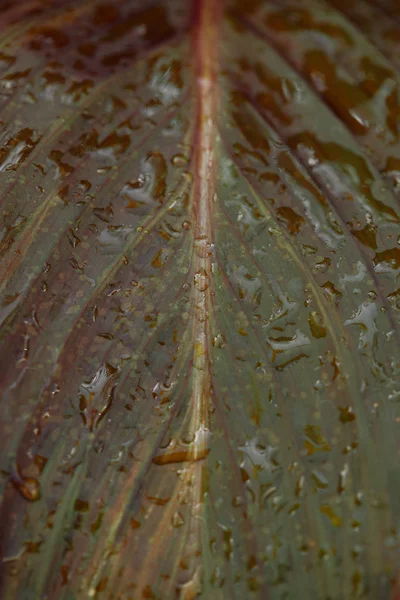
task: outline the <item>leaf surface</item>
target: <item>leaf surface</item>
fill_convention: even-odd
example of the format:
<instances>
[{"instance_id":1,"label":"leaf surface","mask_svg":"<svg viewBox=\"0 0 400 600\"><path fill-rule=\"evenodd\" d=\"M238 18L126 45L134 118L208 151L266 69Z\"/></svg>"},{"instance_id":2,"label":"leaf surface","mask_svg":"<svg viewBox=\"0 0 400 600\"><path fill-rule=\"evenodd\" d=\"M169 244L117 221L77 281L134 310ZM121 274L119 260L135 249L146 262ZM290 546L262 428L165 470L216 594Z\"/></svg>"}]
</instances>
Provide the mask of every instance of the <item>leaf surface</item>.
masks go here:
<instances>
[{"instance_id":1,"label":"leaf surface","mask_svg":"<svg viewBox=\"0 0 400 600\"><path fill-rule=\"evenodd\" d=\"M215 598L393 599L398 597L399 531L400 270L399 11L394 1L340 0L218 0L97 1L26 0L0 3L0 189L1 205L0 270L1 598L28 600Z\"/></svg>"}]
</instances>

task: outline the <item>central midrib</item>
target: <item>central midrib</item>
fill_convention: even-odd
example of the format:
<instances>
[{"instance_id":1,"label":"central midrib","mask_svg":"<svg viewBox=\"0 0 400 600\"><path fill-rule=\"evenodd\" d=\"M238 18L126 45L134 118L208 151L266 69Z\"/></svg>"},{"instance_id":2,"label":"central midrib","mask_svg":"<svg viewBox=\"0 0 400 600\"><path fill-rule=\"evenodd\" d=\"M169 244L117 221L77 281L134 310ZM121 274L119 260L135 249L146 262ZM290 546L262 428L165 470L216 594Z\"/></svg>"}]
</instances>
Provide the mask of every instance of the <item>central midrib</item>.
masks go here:
<instances>
[{"instance_id":1,"label":"central midrib","mask_svg":"<svg viewBox=\"0 0 400 600\"><path fill-rule=\"evenodd\" d=\"M191 420L193 433L200 435L201 439L196 440L195 458L202 458L207 452L205 447L207 436L201 436L201 430L208 430L208 420L211 380L209 353L210 335L210 312L212 308L212 294L213 240L213 207L215 191L215 183L217 139L216 119L219 99L218 80L218 27L222 12L221 2L214 0L195 0L194 48L196 69L195 76L196 122L194 175L192 210L194 245L192 268L193 279L192 284L193 338L193 376L192 411Z\"/></svg>"}]
</instances>

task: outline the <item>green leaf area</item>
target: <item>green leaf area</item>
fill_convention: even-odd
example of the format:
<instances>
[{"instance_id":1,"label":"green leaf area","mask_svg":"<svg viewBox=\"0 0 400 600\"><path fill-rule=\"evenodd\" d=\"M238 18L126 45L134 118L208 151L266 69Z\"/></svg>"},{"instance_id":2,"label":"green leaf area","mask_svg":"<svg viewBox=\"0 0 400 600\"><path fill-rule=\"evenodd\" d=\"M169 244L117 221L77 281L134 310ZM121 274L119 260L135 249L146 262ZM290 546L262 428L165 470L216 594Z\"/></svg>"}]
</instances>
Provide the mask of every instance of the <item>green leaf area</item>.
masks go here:
<instances>
[{"instance_id":1,"label":"green leaf area","mask_svg":"<svg viewBox=\"0 0 400 600\"><path fill-rule=\"evenodd\" d=\"M0 0L0 596L2 600L195 600L400 600L400 4L393 0L64 0Z\"/></svg>"}]
</instances>

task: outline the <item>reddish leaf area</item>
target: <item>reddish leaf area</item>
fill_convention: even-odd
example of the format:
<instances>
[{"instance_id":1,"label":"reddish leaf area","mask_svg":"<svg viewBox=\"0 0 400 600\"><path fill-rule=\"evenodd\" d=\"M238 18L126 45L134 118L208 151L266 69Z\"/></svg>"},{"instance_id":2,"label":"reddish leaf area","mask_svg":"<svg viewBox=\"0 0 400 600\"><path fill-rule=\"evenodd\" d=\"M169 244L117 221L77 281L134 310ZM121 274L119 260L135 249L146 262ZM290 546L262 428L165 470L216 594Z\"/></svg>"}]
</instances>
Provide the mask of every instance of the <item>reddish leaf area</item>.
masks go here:
<instances>
[{"instance_id":1,"label":"reddish leaf area","mask_svg":"<svg viewBox=\"0 0 400 600\"><path fill-rule=\"evenodd\" d=\"M400 11L395 0L79 0L0 1L0 592L1 600L161 599L234 599L399 600L400 450Z\"/></svg>"}]
</instances>

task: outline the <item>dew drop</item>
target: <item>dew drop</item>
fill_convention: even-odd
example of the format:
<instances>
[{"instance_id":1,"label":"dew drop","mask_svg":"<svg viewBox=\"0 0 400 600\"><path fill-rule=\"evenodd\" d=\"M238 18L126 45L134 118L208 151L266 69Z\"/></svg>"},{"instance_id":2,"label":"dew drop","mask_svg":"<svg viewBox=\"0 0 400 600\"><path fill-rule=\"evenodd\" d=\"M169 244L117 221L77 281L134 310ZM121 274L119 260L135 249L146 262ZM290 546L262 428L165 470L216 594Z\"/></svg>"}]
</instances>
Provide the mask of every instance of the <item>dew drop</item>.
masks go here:
<instances>
[{"instance_id":1,"label":"dew drop","mask_svg":"<svg viewBox=\"0 0 400 600\"><path fill-rule=\"evenodd\" d=\"M171 522L171 523L174 528L178 528L182 526L184 523L184 519L181 513L177 511L176 511L173 516Z\"/></svg>"},{"instance_id":2,"label":"dew drop","mask_svg":"<svg viewBox=\"0 0 400 600\"><path fill-rule=\"evenodd\" d=\"M207 313L201 306L197 305L196 304L195 311L195 316L198 322L202 323L206 322L208 318L208 314Z\"/></svg>"},{"instance_id":3,"label":"dew drop","mask_svg":"<svg viewBox=\"0 0 400 600\"><path fill-rule=\"evenodd\" d=\"M333 509L328 505L322 505L320 508L320 512L326 516L330 519L331 523L334 527L341 527L342 525L342 521L341 517L337 515Z\"/></svg>"},{"instance_id":4,"label":"dew drop","mask_svg":"<svg viewBox=\"0 0 400 600\"><path fill-rule=\"evenodd\" d=\"M194 249L197 256L204 259L212 255L212 245L208 240L206 236L203 236L196 238L194 242Z\"/></svg>"},{"instance_id":5,"label":"dew drop","mask_svg":"<svg viewBox=\"0 0 400 600\"><path fill-rule=\"evenodd\" d=\"M203 459L207 457L209 450L207 441L209 436L209 431L202 426L195 433L193 441L188 444L185 444L174 439L171 440L166 447L162 448L162 451L153 458L153 463L157 465L162 465L186 462L195 462Z\"/></svg>"},{"instance_id":6,"label":"dew drop","mask_svg":"<svg viewBox=\"0 0 400 600\"><path fill-rule=\"evenodd\" d=\"M15 487L26 500L33 502L39 500L41 495L40 492L40 486L37 480L33 478L29 477L22 477L18 475L14 475L11 480Z\"/></svg>"},{"instance_id":7,"label":"dew drop","mask_svg":"<svg viewBox=\"0 0 400 600\"><path fill-rule=\"evenodd\" d=\"M173 166L178 167L184 167L187 163L187 159L183 154L177 153L179 154L175 154L171 159L171 162Z\"/></svg>"},{"instance_id":8,"label":"dew drop","mask_svg":"<svg viewBox=\"0 0 400 600\"><path fill-rule=\"evenodd\" d=\"M309 319L308 319L311 332L314 338L318 339L326 336L326 328L325 328L322 316L316 311L311 311L309 315Z\"/></svg>"},{"instance_id":9,"label":"dew drop","mask_svg":"<svg viewBox=\"0 0 400 600\"><path fill-rule=\"evenodd\" d=\"M208 276L205 270L201 269L195 274L194 279L194 285L197 290L201 292L205 292L208 289L209 285L208 280Z\"/></svg>"},{"instance_id":10,"label":"dew drop","mask_svg":"<svg viewBox=\"0 0 400 600\"><path fill-rule=\"evenodd\" d=\"M222 334L220 333L216 335L215 335L212 341L213 346L220 349L224 347L225 345L225 340Z\"/></svg>"}]
</instances>

